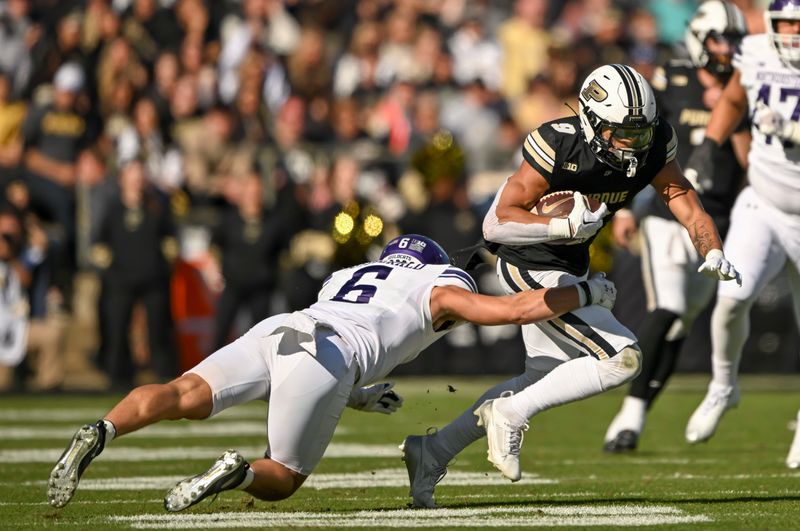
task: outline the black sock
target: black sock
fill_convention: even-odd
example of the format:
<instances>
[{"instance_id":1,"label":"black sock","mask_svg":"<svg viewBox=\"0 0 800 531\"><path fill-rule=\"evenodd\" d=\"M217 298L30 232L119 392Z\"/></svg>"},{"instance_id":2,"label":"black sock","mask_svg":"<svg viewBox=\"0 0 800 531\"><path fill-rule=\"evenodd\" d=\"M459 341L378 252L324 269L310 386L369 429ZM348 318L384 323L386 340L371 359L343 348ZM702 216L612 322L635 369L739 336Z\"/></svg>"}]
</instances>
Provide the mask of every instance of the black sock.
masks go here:
<instances>
[{"instance_id":1,"label":"black sock","mask_svg":"<svg viewBox=\"0 0 800 531\"><path fill-rule=\"evenodd\" d=\"M671 327L678 317L675 313L662 309L657 309L647 314L638 332L638 342L643 354L642 370L631 384L629 395L635 397L647 400L652 393L650 383L654 378L660 365L660 360L662 356L662 347L665 342L665 338Z\"/></svg>"},{"instance_id":2,"label":"black sock","mask_svg":"<svg viewBox=\"0 0 800 531\"><path fill-rule=\"evenodd\" d=\"M648 408L664 388L670 376L673 374L677 359L685 338L681 338L671 341L664 341L661 346L656 362L656 366L648 386L646 399Z\"/></svg>"}]
</instances>

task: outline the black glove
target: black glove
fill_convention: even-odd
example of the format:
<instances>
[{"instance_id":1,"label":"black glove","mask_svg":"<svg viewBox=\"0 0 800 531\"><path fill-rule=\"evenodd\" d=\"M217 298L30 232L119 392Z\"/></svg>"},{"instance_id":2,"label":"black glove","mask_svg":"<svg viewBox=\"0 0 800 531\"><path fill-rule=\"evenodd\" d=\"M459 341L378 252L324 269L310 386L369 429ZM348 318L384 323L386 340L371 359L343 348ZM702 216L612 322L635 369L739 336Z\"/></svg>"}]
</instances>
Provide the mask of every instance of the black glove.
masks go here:
<instances>
[{"instance_id":1,"label":"black glove","mask_svg":"<svg viewBox=\"0 0 800 531\"><path fill-rule=\"evenodd\" d=\"M684 173L699 195L711 188L713 183L714 167L714 162L718 153L721 148L719 144L710 138L705 138L701 144L694 149L688 160Z\"/></svg>"}]
</instances>

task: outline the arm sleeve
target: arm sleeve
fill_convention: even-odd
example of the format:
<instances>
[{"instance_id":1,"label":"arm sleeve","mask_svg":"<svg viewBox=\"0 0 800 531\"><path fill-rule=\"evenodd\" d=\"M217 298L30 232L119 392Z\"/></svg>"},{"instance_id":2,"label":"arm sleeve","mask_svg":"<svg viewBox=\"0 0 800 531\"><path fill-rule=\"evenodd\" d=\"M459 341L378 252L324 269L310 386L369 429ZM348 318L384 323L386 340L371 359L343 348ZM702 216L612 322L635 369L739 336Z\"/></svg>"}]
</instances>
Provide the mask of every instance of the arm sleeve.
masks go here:
<instances>
[{"instance_id":1,"label":"arm sleeve","mask_svg":"<svg viewBox=\"0 0 800 531\"><path fill-rule=\"evenodd\" d=\"M552 239L549 224L537 223L532 223L528 224L515 222L510 222L500 223L496 213L496 208L499 200L506 185L507 181L499 189L484 219L482 227L484 238L491 242L509 245L525 245L545 242Z\"/></svg>"}]
</instances>

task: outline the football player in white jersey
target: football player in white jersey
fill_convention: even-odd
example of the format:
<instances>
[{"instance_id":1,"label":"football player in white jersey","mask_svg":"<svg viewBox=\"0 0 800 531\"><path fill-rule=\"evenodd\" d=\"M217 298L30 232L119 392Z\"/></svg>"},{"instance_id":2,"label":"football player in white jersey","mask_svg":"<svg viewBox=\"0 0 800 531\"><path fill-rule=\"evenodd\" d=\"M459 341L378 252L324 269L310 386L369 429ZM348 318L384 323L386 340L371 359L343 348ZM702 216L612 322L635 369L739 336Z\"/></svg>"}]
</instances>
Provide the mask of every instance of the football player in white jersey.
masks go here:
<instances>
[{"instance_id":1,"label":"football player in white jersey","mask_svg":"<svg viewBox=\"0 0 800 531\"><path fill-rule=\"evenodd\" d=\"M717 229L676 162L677 136L668 121L659 117L652 88L640 74L626 65L612 64L596 68L584 81L579 96L579 115L544 123L525 138L522 166L502 185L483 222L483 233L497 257L499 280L507 293L578 283L585 279L589 269L589 247L598 230L611 218L611 214L627 206L636 194L650 184L686 231L699 256L705 257L700 270L718 279L740 281L738 273L724 255ZM494 386L450 424L433 434L408 437L403 444L415 505L434 506L433 490L447 463L470 443L486 435L489 460L512 482L521 479L520 448L529 419L548 409L598 394L634 379L641 368L641 352L635 336L606 309L597 307L567 313L560 318L521 327L527 353L523 374ZM567 218L545 218L530 211L545 194L560 191L574 191L574 208ZM581 196L585 194L603 203L593 212Z\"/></svg>"},{"instance_id":2,"label":"football player in white jersey","mask_svg":"<svg viewBox=\"0 0 800 531\"><path fill-rule=\"evenodd\" d=\"M426 347L465 320L484 325L532 322L555 317L588 304L612 307L616 294L613 284L600 275L574 286L496 297L480 295L470 275L450 265L448 255L435 241L420 235L404 235L389 242L378 261L334 272L324 283L316 303L303 311L269 317L171 383L137 387L97 423L80 427L50 474L47 497L51 505L61 508L71 500L83 471L111 440L162 420L205 419L237 404L255 400L268 400L268 455L248 463L237 451L228 450L205 472L180 482L168 492L163 503L168 511L181 511L214 493L239 488L262 500L286 499L300 487L322 457L345 407L391 414L403 401L391 390L392 384L376 383L398 365L412 360Z\"/></svg>"},{"instance_id":3,"label":"football player in white jersey","mask_svg":"<svg viewBox=\"0 0 800 531\"><path fill-rule=\"evenodd\" d=\"M800 0L773 0L765 12L767 33L746 37L734 59L734 73L713 113L705 134L706 139L688 165L695 167L701 177L711 175L710 161L721 144L730 136L749 109L751 113L753 139L749 153L748 186L740 194L732 211L731 224L725 246L728 254L741 270L744 284L740 290L720 283L712 321L712 379L706 396L689 420L684 433L689 444L705 441L712 437L724 412L738 404L737 372L743 346L749 332L749 312L754 300L765 284L783 269L787 269L796 316L800 315L800 143ZM800 430L797 431L786 462L790 468L800 468Z\"/></svg>"},{"instance_id":4,"label":"football player in white jersey","mask_svg":"<svg viewBox=\"0 0 800 531\"><path fill-rule=\"evenodd\" d=\"M634 450L645 425L646 414L674 371L680 349L696 318L713 299L717 281L697 271L702 260L689 239L688 234L659 198L653 198L645 208L635 208L641 219L636 220L632 211L617 213L612 227L615 239L622 247L628 248L638 225L642 272L647 298L648 313L636 331L643 354L642 371L632 382L621 409L607 429L603 449L608 452L617 453ZM659 115L670 120L675 129L680 145L699 146L713 109L733 71L732 60L735 48L747 32L744 16L736 6L726 0L707 0L702 2L686 29L685 42L691 60L675 59L656 70L652 82L659 104ZM750 136L749 128L744 122L727 143L723 143L714 162L713 180L701 183L692 182L706 211L713 219L723 239L727 230L731 210L742 184ZM676 158L690 180L694 177L687 164L692 149L681 149Z\"/></svg>"}]
</instances>

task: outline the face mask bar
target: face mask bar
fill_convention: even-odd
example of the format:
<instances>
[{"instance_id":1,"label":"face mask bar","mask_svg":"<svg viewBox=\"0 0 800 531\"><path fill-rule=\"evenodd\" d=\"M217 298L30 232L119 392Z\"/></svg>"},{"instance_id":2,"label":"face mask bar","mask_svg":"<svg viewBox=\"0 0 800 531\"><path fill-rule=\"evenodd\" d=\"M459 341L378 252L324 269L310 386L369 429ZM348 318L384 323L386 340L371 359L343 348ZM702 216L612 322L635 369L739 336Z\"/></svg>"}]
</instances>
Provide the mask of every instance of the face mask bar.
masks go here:
<instances>
[{"instance_id":1,"label":"face mask bar","mask_svg":"<svg viewBox=\"0 0 800 531\"><path fill-rule=\"evenodd\" d=\"M599 145L601 157L614 168L625 171L628 178L634 177L640 165L644 164L647 153L652 146L655 126L653 125L643 128L627 128L605 123L600 123L595 138ZM603 156L603 152L608 154Z\"/></svg>"}]
</instances>

